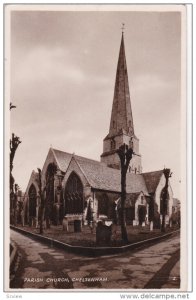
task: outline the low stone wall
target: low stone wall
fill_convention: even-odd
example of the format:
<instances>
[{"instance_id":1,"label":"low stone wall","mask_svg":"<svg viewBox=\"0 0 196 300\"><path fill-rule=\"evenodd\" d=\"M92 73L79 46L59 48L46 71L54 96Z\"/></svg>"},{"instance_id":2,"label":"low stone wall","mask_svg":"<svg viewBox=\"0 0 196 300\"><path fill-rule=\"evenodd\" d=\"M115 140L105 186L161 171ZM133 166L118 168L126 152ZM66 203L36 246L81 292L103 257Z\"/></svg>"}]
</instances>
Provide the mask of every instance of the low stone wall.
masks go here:
<instances>
[{"instance_id":1,"label":"low stone wall","mask_svg":"<svg viewBox=\"0 0 196 300\"><path fill-rule=\"evenodd\" d=\"M161 236L148 239L134 243L123 246L114 247L102 246L92 247L74 246L43 236L39 234L32 233L23 229L14 226L10 226L10 228L16 231L36 240L44 243L50 246L51 247L57 247L64 250L68 252L75 253L80 255L89 256L98 256L115 254L133 250L135 250L147 247L153 244L155 244L176 234L180 232L180 230L176 230L172 232L168 233L165 234Z\"/></svg>"}]
</instances>

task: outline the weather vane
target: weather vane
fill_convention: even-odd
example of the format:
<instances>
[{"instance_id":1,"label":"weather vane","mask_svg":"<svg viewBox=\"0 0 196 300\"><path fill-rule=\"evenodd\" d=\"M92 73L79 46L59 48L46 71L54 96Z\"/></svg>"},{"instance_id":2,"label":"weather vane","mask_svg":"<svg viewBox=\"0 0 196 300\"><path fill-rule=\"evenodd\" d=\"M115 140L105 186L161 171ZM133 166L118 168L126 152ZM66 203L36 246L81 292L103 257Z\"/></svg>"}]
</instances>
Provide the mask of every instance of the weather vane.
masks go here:
<instances>
[{"instance_id":1,"label":"weather vane","mask_svg":"<svg viewBox=\"0 0 196 300\"><path fill-rule=\"evenodd\" d=\"M121 26L122 33L124 33L125 25L126 24L122 23L122 28Z\"/></svg>"}]
</instances>

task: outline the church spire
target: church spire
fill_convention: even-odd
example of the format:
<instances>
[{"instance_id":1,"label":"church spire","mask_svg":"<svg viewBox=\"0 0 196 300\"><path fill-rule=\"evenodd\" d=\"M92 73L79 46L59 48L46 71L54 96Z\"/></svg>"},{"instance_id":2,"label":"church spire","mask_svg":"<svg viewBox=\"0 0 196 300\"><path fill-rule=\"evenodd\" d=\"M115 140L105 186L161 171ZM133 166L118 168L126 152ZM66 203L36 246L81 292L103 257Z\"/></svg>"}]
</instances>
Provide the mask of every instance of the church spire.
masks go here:
<instances>
[{"instance_id":1,"label":"church spire","mask_svg":"<svg viewBox=\"0 0 196 300\"><path fill-rule=\"evenodd\" d=\"M135 154L132 159L129 167L129 171L137 174L141 173L142 169L141 162L141 156L139 153L139 139L135 136L133 121L131 105L129 89L128 76L125 52L123 26L122 33L120 49L117 67L112 110L110 123L109 134L104 138L103 143L103 152L101 155L101 162L105 163L107 166L115 168L120 168L119 158L116 151L120 146L124 144L128 145L128 147L132 147Z\"/></svg>"},{"instance_id":2,"label":"church spire","mask_svg":"<svg viewBox=\"0 0 196 300\"><path fill-rule=\"evenodd\" d=\"M134 135L134 130L132 112L131 106L129 89L128 76L126 61L124 41L124 35L122 31L122 35L119 55L117 69L116 73L116 77L114 93L113 104L109 132L109 136L113 136L122 132L123 132L131 136Z\"/></svg>"}]
</instances>

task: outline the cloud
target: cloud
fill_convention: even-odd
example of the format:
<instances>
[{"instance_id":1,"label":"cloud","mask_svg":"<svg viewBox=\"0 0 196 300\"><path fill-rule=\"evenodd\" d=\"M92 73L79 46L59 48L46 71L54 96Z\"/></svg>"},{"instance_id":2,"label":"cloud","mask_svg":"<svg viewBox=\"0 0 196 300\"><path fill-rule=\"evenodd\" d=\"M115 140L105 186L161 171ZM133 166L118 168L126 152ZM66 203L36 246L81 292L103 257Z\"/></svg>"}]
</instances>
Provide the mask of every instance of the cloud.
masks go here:
<instances>
[{"instance_id":1,"label":"cloud","mask_svg":"<svg viewBox=\"0 0 196 300\"><path fill-rule=\"evenodd\" d=\"M17 72L14 73L15 80L15 84L23 82L24 83L29 83L39 81L43 82L48 82L52 80L58 81L59 79L66 80L73 80L80 83L85 79L85 75L81 69L80 69L70 61L68 52L65 51L65 49L55 48L49 49L42 47L36 47L31 51L22 59L19 58L14 68Z\"/></svg>"},{"instance_id":2,"label":"cloud","mask_svg":"<svg viewBox=\"0 0 196 300\"><path fill-rule=\"evenodd\" d=\"M160 77L159 74L154 74L149 71L148 73L141 74L137 76L135 76L133 80L134 84L133 84L135 89L139 90L143 90L147 88L150 90L155 89L161 89L168 88L168 85L171 85L172 83L167 81L163 78Z\"/></svg>"}]
</instances>

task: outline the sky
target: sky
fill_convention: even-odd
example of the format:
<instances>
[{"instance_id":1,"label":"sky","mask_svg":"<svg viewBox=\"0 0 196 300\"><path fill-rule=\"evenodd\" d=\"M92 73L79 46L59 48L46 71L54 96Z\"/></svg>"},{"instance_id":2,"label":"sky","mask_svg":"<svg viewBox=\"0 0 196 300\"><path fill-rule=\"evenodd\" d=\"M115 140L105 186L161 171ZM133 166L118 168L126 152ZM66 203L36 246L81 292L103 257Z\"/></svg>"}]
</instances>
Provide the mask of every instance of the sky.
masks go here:
<instances>
[{"instance_id":1,"label":"sky","mask_svg":"<svg viewBox=\"0 0 196 300\"><path fill-rule=\"evenodd\" d=\"M21 189L25 191L32 171L43 166L50 147L94 159L99 161L103 148L103 138L108 134L112 107L116 70L121 38L121 24L125 22L124 39L132 109L135 133L140 140L140 152L142 156L143 172L159 170L168 167L173 173L171 180L174 196L180 198L181 172L181 132L183 124L181 122L181 17L180 12L112 11L38 11L11 11L11 42L10 51L11 71L10 75L11 91L11 101L18 107L10 111L11 129L22 141L17 150L14 162L13 174Z\"/></svg>"}]
</instances>

